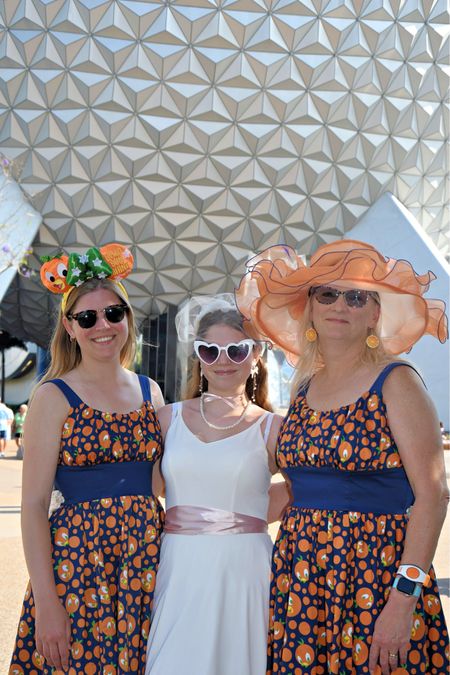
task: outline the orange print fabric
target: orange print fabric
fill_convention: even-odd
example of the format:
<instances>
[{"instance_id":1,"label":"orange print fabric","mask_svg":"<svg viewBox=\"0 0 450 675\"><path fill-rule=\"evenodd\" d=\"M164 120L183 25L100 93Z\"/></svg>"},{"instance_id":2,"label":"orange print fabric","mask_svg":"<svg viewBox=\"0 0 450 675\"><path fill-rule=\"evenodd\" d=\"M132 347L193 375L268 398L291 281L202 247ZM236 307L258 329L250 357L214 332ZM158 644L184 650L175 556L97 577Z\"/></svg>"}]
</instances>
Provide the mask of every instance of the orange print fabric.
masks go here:
<instances>
[{"instance_id":1,"label":"orange print fabric","mask_svg":"<svg viewBox=\"0 0 450 675\"><path fill-rule=\"evenodd\" d=\"M369 673L368 658L375 622L384 606L401 559L409 514L333 510L292 506L287 509L279 531L273 554L268 652L268 674L293 675L365 675ZM277 459L281 471L294 467L326 467L341 471L388 471L401 469L401 459L388 426L381 388L389 366L369 390L354 403L332 411L317 412L308 407L305 390L294 400L280 431ZM398 669L399 675L442 675L448 672L449 662L448 634L433 570L431 570L431 585L424 589L415 609L407 666ZM383 507L383 488L381 484L379 497L380 511Z\"/></svg>"},{"instance_id":2,"label":"orange print fabric","mask_svg":"<svg viewBox=\"0 0 450 675\"><path fill-rule=\"evenodd\" d=\"M162 510L158 501L151 496L127 495L62 505L54 511L50 518L53 566L57 593L70 618L72 634L68 674L73 675L118 675L129 672L144 673L147 641L150 625L150 614L159 556ZM160 429L151 401L145 401L140 409L126 414L106 413L92 409L79 400L75 400L62 431L59 466L90 466L120 462L142 462L142 471L151 472L151 466L161 455ZM25 598L9 675L39 675L53 672L36 650L34 618L35 612L32 589L28 587Z\"/></svg>"}]
</instances>

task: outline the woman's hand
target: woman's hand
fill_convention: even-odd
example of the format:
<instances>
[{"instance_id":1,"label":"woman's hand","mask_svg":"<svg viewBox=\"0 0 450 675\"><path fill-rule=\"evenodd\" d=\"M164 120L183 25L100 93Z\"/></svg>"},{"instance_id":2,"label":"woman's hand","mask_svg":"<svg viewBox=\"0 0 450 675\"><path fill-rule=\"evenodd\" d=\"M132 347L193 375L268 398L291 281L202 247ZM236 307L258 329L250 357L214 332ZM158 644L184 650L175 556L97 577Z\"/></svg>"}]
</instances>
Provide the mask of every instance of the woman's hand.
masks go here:
<instances>
[{"instance_id":1,"label":"woman's hand","mask_svg":"<svg viewBox=\"0 0 450 675\"><path fill-rule=\"evenodd\" d=\"M61 670L68 670L71 630L69 617L57 596L51 600L45 601L45 603L36 605L36 649L39 654L44 657L48 666Z\"/></svg>"},{"instance_id":2,"label":"woman's hand","mask_svg":"<svg viewBox=\"0 0 450 675\"><path fill-rule=\"evenodd\" d=\"M291 497L288 484L284 480L280 480L272 483L269 489L269 504L267 517L267 521L269 524L281 520L288 505L291 500Z\"/></svg>"},{"instance_id":3,"label":"woman's hand","mask_svg":"<svg viewBox=\"0 0 450 675\"><path fill-rule=\"evenodd\" d=\"M413 621L413 614L418 598L406 596L395 589L391 589L388 601L376 621L369 657L369 672L374 675L381 672L376 670L376 666L380 665L382 675L388 675L407 661L407 656L410 645L410 639Z\"/></svg>"}]
</instances>

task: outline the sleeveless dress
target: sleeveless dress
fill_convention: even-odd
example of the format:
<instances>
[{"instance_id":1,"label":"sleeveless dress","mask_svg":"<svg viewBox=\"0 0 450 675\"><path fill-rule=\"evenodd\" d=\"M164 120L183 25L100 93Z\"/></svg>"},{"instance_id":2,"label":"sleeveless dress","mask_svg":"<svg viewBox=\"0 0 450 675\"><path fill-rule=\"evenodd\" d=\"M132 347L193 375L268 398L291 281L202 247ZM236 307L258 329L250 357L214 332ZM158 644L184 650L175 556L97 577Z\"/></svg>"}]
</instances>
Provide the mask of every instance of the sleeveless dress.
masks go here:
<instances>
[{"instance_id":1,"label":"sleeveless dress","mask_svg":"<svg viewBox=\"0 0 450 675\"><path fill-rule=\"evenodd\" d=\"M166 524L169 528L172 509L188 514L189 523L171 528L178 533L163 532L160 565L156 585L148 650L146 675L264 675L266 663L271 544L266 522L270 481L266 444L272 415L267 421L264 439L261 432L261 424L266 414L245 430L218 441L203 442L192 433L184 422L181 404L174 404L172 420L165 439L162 469L166 484ZM264 527L252 533L245 533L247 521L263 523ZM206 522L197 524L198 517L204 517Z\"/></svg>"},{"instance_id":2,"label":"sleeveless dress","mask_svg":"<svg viewBox=\"0 0 450 675\"><path fill-rule=\"evenodd\" d=\"M144 673L151 605L158 562L162 510L158 502L151 495L151 479L152 465L161 455L161 438L160 429L151 400L149 378L139 376L144 401L140 409L125 414L103 412L87 406L63 380L51 380L65 395L71 407L63 428L55 484L64 493L65 501L49 518L54 573L57 592L70 617L72 638L69 665L70 675L116 675L127 672ZM52 673L35 648L34 606L32 590L30 584L26 593L9 675Z\"/></svg>"},{"instance_id":3,"label":"sleeveless dress","mask_svg":"<svg viewBox=\"0 0 450 675\"><path fill-rule=\"evenodd\" d=\"M317 412L308 407L305 389L294 400L280 431L276 463L292 482L293 504L287 509L279 531L273 554L270 615L268 673L359 675L369 673L368 658L375 622L385 603L401 558L408 519L408 509L414 498L389 427L382 395L383 382L393 368L406 364L396 361L385 368L370 389L354 403L331 411ZM448 672L448 636L434 573L431 569L432 584L423 590L415 608L410 650L406 667L394 672L404 675L432 674L441 675Z\"/></svg>"}]
</instances>

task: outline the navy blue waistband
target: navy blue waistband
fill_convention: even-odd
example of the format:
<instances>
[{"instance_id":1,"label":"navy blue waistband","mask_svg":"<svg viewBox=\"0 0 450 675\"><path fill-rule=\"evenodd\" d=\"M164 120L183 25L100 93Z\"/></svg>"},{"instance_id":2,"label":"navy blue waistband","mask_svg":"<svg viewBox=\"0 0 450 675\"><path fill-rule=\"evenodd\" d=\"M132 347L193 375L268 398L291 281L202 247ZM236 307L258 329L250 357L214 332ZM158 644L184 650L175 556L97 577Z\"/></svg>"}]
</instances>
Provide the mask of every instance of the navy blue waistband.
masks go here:
<instances>
[{"instance_id":1,"label":"navy blue waistband","mask_svg":"<svg viewBox=\"0 0 450 675\"><path fill-rule=\"evenodd\" d=\"M70 504L98 499L130 495L143 495L148 496L152 494L152 463L141 461L137 462L121 462L107 463L90 466L59 466L56 471L54 487L62 493L66 504Z\"/></svg>"},{"instance_id":2,"label":"navy blue waistband","mask_svg":"<svg viewBox=\"0 0 450 675\"><path fill-rule=\"evenodd\" d=\"M312 467L301 466L287 468L282 471L290 478L293 497L292 506L300 508L342 511L352 511L377 515L388 514L404 514L414 501L414 495L404 469L400 468L371 471L356 471L340 470L329 467Z\"/></svg>"}]
</instances>

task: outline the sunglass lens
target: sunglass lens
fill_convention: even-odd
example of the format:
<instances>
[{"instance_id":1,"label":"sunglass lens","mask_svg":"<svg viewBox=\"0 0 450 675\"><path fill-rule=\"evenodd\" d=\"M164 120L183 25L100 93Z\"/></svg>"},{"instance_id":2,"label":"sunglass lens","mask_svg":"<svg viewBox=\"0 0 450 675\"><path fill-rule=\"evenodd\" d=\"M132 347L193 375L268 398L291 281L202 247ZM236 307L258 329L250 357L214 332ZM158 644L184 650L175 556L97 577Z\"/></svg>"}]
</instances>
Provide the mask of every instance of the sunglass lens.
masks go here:
<instances>
[{"instance_id":1,"label":"sunglass lens","mask_svg":"<svg viewBox=\"0 0 450 675\"><path fill-rule=\"evenodd\" d=\"M218 356L218 348L213 345L200 345L198 348L198 356L204 363L208 365L213 364L217 360Z\"/></svg>"},{"instance_id":2,"label":"sunglass lens","mask_svg":"<svg viewBox=\"0 0 450 675\"><path fill-rule=\"evenodd\" d=\"M317 300L322 304L332 304L336 301L339 296L339 292L334 289L325 287L323 288L319 288L315 293Z\"/></svg>"},{"instance_id":3,"label":"sunglass lens","mask_svg":"<svg viewBox=\"0 0 450 675\"><path fill-rule=\"evenodd\" d=\"M93 327L95 325L97 318L97 312L94 310L86 310L86 311L78 313L76 319L78 323L81 328L86 329Z\"/></svg>"},{"instance_id":4,"label":"sunglass lens","mask_svg":"<svg viewBox=\"0 0 450 675\"><path fill-rule=\"evenodd\" d=\"M105 309L105 316L108 322L113 323L118 323L122 321L124 317L126 310L125 306L118 305L116 306L110 306Z\"/></svg>"},{"instance_id":5,"label":"sunglass lens","mask_svg":"<svg viewBox=\"0 0 450 675\"><path fill-rule=\"evenodd\" d=\"M359 290L350 290L345 292L345 298L348 306L352 308L361 308L367 303L368 295L367 291Z\"/></svg>"},{"instance_id":6,"label":"sunglass lens","mask_svg":"<svg viewBox=\"0 0 450 675\"><path fill-rule=\"evenodd\" d=\"M230 345L227 350L228 358L235 363L242 363L247 358L248 354L250 348L248 344L241 345Z\"/></svg>"},{"instance_id":7,"label":"sunglass lens","mask_svg":"<svg viewBox=\"0 0 450 675\"><path fill-rule=\"evenodd\" d=\"M230 360L238 364L243 362L248 356L250 347L249 344L244 343L239 345L230 345L227 350L227 354Z\"/></svg>"}]
</instances>

